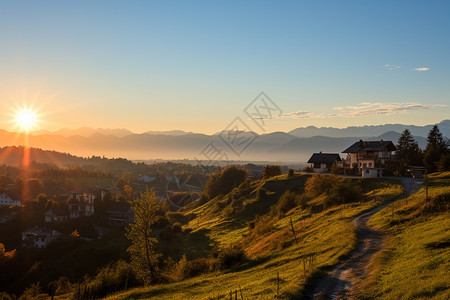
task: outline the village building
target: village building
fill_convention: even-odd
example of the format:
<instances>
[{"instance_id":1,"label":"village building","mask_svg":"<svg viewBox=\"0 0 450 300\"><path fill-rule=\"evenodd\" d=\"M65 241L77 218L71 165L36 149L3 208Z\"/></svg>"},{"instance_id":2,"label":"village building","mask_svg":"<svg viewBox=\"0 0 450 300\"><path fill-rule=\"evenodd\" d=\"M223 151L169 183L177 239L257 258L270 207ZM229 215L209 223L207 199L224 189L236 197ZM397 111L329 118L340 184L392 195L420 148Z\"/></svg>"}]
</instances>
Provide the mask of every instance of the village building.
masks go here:
<instances>
[{"instance_id":1,"label":"village building","mask_svg":"<svg viewBox=\"0 0 450 300\"><path fill-rule=\"evenodd\" d=\"M339 154L329 153L324 153L320 152L318 153L314 153L308 161L307 163L310 164L310 165L314 172L319 173L327 172L330 171L333 165L337 165L340 161L341 163L341 158Z\"/></svg>"},{"instance_id":2,"label":"village building","mask_svg":"<svg viewBox=\"0 0 450 300\"><path fill-rule=\"evenodd\" d=\"M25 231L21 233L22 237L22 243L24 247L31 248L45 248L57 238L61 236L61 233L51 229L38 227L37 226L30 228Z\"/></svg>"},{"instance_id":3,"label":"village building","mask_svg":"<svg viewBox=\"0 0 450 300\"><path fill-rule=\"evenodd\" d=\"M96 197L95 193L85 192L71 192L70 200L69 198L68 203L69 218L72 219L83 217L94 216L94 202Z\"/></svg>"},{"instance_id":4,"label":"village building","mask_svg":"<svg viewBox=\"0 0 450 300\"><path fill-rule=\"evenodd\" d=\"M342 152L348 154L345 164L351 168L356 169L358 173L367 178L382 177L386 164L394 160L394 153L397 149L395 145L390 141L366 141L360 140L349 147Z\"/></svg>"},{"instance_id":5,"label":"village building","mask_svg":"<svg viewBox=\"0 0 450 300\"><path fill-rule=\"evenodd\" d=\"M0 206L19 206L22 204L19 197L12 191L10 190L2 190L4 191L0 191Z\"/></svg>"},{"instance_id":6,"label":"village building","mask_svg":"<svg viewBox=\"0 0 450 300\"><path fill-rule=\"evenodd\" d=\"M103 187L96 188L100 195L100 200L103 202L108 195L114 200L117 201L118 197L120 194L120 189L113 187L108 188L104 187Z\"/></svg>"},{"instance_id":7,"label":"village building","mask_svg":"<svg viewBox=\"0 0 450 300\"><path fill-rule=\"evenodd\" d=\"M116 202L112 204L111 204L107 211L106 211L108 219L108 224L113 225L117 225L124 226L129 224L133 222L134 214L129 203L123 202Z\"/></svg>"},{"instance_id":8,"label":"village building","mask_svg":"<svg viewBox=\"0 0 450 300\"><path fill-rule=\"evenodd\" d=\"M137 181L144 183L150 183L154 181L155 179L156 181L156 176L154 176L147 174L145 174L143 175L139 177L138 177Z\"/></svg>"},{"instance_id":9,"label":"village building","mask_svg":"<svg viewBox=\"0 0 450 300\"><path fill-rule=\"evenodd\" d=\"M58 222L67 221L69 218L69 214L67 208L61 207L53 207L44 213L44 219L46 223L53 222Z\"/></svg>"}]
</instances>

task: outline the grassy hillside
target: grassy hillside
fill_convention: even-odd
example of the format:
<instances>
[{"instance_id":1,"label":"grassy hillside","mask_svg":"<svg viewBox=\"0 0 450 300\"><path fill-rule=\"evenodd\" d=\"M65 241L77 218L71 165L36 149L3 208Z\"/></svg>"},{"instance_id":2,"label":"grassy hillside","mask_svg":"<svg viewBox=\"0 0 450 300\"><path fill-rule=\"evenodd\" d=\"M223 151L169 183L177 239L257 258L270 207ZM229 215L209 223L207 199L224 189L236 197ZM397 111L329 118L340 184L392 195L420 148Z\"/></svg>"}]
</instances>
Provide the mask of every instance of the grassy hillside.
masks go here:
<instances>
[{"instance_id":1,"label":"grassy hillside","mask_svg":"<svg viewBox=\"0 0 450 300\"><path fill-rule=\"evenodd\" d=\"M216 269L206 274L177 282L136 289L110 297L109 299L210 299L224 298L233 290L244 298L271 298L278 294L286 298L293 298L301 296L311 283L328 269L343 259L357 246L357 235L351 223L352 219L362 212L384 201L390 201L404 192L400 182L383 179L366 180L358 179L347 179L352 184L361 186L363 195L360 202L353 202L349 199L330 204L327 194L322 194L316 197L304 197L305 181L311 176L299 174L292 177L283 175L267 180L253 182L242 186L225 196L219 196L193 211L195 218L185 225L185 229L198 238L197 242L203 247L207 246L212 249L221 249L231 244L244 249L248 259L245 263L223 270ZM296 196L295 204L289 211L282 211L286 190L291 190ZM189 259L195 258L195 243L186 243L185 251Z\"/></svg>"},{"instance_id":2,"label":"grassy hillside","mask_svg":"<svg viewBox=\"0 0 450 300\"><path fill-rule=\"evenodd\" d=\"M421 189L410 198L397 200L374 216L371 221L371 225L379 228L389 234L385 249L374 258L371 264L372 275L370 280L366 283L366 296L381 299L397 299L401 298L408 299L450 299L450 213L449 209L450 203L450 172L431 174L429 181L429 202L425 201L425 188Z\"/></svg>"}]
</instances>

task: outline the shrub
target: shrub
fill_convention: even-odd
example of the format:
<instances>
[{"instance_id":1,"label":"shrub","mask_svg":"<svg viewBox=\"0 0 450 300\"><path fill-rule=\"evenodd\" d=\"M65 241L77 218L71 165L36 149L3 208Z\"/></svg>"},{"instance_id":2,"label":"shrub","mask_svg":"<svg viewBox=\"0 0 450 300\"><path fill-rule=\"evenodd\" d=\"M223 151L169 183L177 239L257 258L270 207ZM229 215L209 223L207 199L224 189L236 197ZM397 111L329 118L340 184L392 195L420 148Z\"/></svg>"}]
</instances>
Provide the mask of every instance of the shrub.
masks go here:
<instances>
[{"instance_id":1,"label":"shrub","mask_svg":"<svg viewBox=\"0 0 450 300\"><path fill-rule=\"evenodd\" d=\"M131 266L126 261L120 260L115 263L109 266L103 268L98 271L96 275L92 278L86 278L84 283L91 291L93 298L98 298L106 296L111 293L120 291L128 289L128 288L137 286L141 284Z\"/></svg>"},{"instance_id":2,"label":"shrub","mask_svg":"<svg viewBox=\"0 0 450 300\"><path fill-rule=\"evenodd\" d=\"M221 250L218 254L217 260L218 267L223 270L228 269L234 266L236 266L243 263L247 261L247 258L245 253L243 249L240 245L231 245L222 249Z\"/></svg>"},{"instance_id":3,"label":"shrub","mask_svg":"<svg viewBox=\"0 0 450 300\"><path fill-rule=\"evenodd\" d=\"M263 172L263 176L264 178L268 178L276 176L281 175L281 166L277 165L266 165L264 168Z\"/></svg>"},{"instance_id":4,"label":"shrub","mask_svg":"<svg viewBox=\"0 0 450 300\"><path fill-rule=\"evenodd\" d=\"M174 281L178 281L189 278L201 275L202 274L210 272L214 270L214 264L217 262L213 259L209 258L198 258L191 261L187 260L186 255L183 255L179 262L175 264L172 270L172 278Z\"/></svg>"},{"instance_id":5,"label":"shrub","mask_svg":"<svg viewBox=\"0 0 450 300\"><path fill-rule=\"evenodd\" d=\"M337 165L333 165L331 169L331 173L336 175L339 174L343 174L344 172L343 168L338 167Z\"/></svg>"},{"instance_id":6,"label":"shrub","mask_svg":"<svg viewBox=\"0 0 450 300\"><path fill-rule=\"evenodd\" d=\"M294 175L294 170L293 169L289 169L288 174L289 177L293 177Z\"/></svg>"},{"instance_id":7,"label":"shrub","mask_svg":"<svg viewBox=\"0 0 450 300\"><path fill-rule=\"evenodd\" d=\"M330 190L339 178L335 177L336 176L314 174L314 175L307 180L305 184L305 190L306 194L310 197L316 197L325 193L329 193Z\"/></svg>"},{"instance_id":8,"label":"shrub","mask_svg":"<svg viewBox=\"0 0 450 300\"><path fill-rule=\"evenodd\" d=\"M242 184L247 178L248 174L246 170L239 168L235 166L229 166L221 172L210 175L210 176L205 186L205 195L210 199L214 198L221 194L226 195L235 188Z\"/></svg>"},{"instance_id":9,"label":"shrub","mask_svg":"<svg viewBox=\"0 0 450 300\"><path fill-rule=\"evenodd\" d=\"M306 166L301 170L304 172L312 173L313 172L313 168L310 166Z\"/></svg>"},{"instance_id":10,"label":"shrub","mask_svg":"<svg viewBox=\"0 0 450 300\"><path fill-rule=\"evenodd\" d=\"M60 277L57 282L56 285L56 294L64 294L70 292L72 288L72 285L67 277Z\"/></svg>"},{"instance_id":11,"label":"shrub","mask_svg":"<svg viewBox=\"0 0 450 300\"><path fill-rule=\"evenodd\" d=\"M279 199L276 205L272 206L271 213L271 215L282 215L287 212L291 209L295 207L297 205L296 198L297 196L295 192L291 191L286 191Z\"/></svg>"}]
</instances>

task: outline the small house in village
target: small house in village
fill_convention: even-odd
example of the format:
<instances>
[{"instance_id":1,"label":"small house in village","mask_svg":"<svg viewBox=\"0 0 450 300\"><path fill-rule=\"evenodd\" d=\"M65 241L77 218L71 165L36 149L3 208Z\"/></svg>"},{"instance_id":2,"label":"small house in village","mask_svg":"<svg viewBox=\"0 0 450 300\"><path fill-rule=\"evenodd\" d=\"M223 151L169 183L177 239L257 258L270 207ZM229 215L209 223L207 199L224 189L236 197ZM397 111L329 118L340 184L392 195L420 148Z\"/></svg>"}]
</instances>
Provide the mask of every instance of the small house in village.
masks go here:
<instances>
[{"instance_id":1,"label":"small house in village","mask_svg":"<svg viewBox=\"0 0 450 300\"><path fill-rule=\"evenodd\" d=\"M85 216L92 216L94 213L94 203L96 196L94 193L84 192L71 192L70 195L71 195L68 201L69 219L73 219Z\"/></svg>"},{"instance_id":2,"label":"small house in village","mask_svg":"<svg viewBox=\"0 0 450 300\"><path fill-rule=\"evenodd\" d=\"M154 176L147 174L145 174L143 175L139 177L138 177L137 181L144 183L150 183L154 181L155 179L156 181L156 176Z\"/></svg>"},{"instance_id":3,"label":"small house in village","mask_svg":"<svg viewBox=\"0 0 450 300\"><path fill-rule=\"evenodd\" d=\"M331 170L332 166L338 164L341 160L340 156L339 154L329 153L324 153L320 152L318 153L314 153L308 161L307 163L310 164L313 169L313 171L319 173L326 172L330 170Z\"/></svg>"},{"instance_id":4,"label":"small house in village","mask_svg":"<svg viewBox=\"0 0 450 300\"><path fill-rule=\"evenodd\" d=\"M384 168L385 168L386 164L394 159L394 153L397 149L395 145L390 141L367 141L359 140L342 152L348 154L346 161L346 163L350 168L357 169L359 174L360 174L364 177L370 178L377 177L382 177Z\"/></svg>"},{"instance_id":5,"label":"small house in village","mask_svg":"<svg viewBox=\"0 0 450 300\"><path fill-rule=\"evenodd\" d=\"M57 206L59 207L53 207L44 213L44 219L46 223L53 222L58 222L67 221L69 218L69 214L67 208L61 207Z\"/></svg>"},{"instance_id":6,"label":"small house in village","mask_svg":"<svg viewBox=\"0 0 450 300\"><path fill-rule=\"evenodd\" d=\"M24 247L31 248L46 248L49 243L53 242L57 238L61 236L61 233L51 229L38 227L37 226L30 228L25 231L21 233L22 237L22 243Z\"/></svg>"},{"instance_id":7,"label":"small house in village","mask_svg":"<svg viewBox=\"0 0 450 300\"><path fill-rule=\"evenodd\" d=\"M115 202L108 208L106 212L108 217L108 224L113 225L118 225L123 226L127 225L133 221L134 214L129 203L123 202Z\"/></svg>"},{"instance_id":8,"label":"small house in village","mask_svg":"<svg viewBox=\"0 0 450 300\"><path fill-rule=\"evenodd\" d=\"M22 204L19 197L12 191L10 190L2 190L4 191L0 191L0 206L19 206Z\"/></svg>"}]
</instances>

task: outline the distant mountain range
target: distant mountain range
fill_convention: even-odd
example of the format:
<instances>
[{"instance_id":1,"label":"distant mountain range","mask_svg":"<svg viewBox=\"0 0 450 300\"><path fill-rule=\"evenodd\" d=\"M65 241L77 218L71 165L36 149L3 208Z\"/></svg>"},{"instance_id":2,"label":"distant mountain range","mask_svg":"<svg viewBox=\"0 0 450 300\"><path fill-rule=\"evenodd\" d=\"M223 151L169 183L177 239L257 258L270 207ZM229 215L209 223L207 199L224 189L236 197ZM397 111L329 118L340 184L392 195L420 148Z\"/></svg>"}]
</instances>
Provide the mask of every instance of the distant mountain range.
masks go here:
<instances>
[{"instance_id":1,"label":"distant mountain range","mask_svg":"<svg viewBox=\"0 0 450 300\"><path fill-rule=\"evenodd\" d=\"M209 159L205 154L208 146L212 142L215 147L227 155L230 160L306 162L313 152L330 152L339 153L359 139L372 140L390 140L396 143L402 131L407 128L411 131L421 148L426 147L426 136L433 125L421 126L393 124L388 125L352 127L342 129L327 127L318 128L313 126L295 129L287 133L283 132L277 132L259 135L253 132L245 132L240 135L241 140L233 140L233 135L228 136L226 132L209 135L178 130L165 132L151 131L139 135L125 129L94 129L85 127L74 130L64 129L53 132L44 131L34 132L26 137L22 134L0 130L0 146L19 145L24 145L26 140L28 146L68 153L85 157L95 156L118 157L147 160L154 159L196 159L205 161ZM437 124L445 137L450 136L450 120L445 120ZM233 141L241 146L233 147L241 155L237 156L229 146Z\"/></svg>"}]
</instances>

